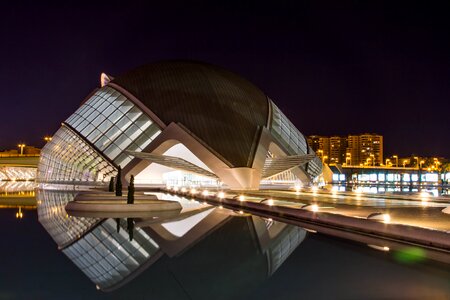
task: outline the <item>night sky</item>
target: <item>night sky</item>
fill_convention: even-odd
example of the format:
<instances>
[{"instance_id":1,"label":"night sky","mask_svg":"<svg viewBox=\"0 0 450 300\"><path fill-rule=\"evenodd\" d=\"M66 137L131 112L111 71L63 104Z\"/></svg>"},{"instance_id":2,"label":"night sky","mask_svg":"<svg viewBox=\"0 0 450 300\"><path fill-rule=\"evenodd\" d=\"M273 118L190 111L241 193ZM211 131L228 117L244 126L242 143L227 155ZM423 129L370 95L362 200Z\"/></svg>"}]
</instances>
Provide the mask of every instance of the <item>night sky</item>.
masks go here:
<instances>
[{"instance_id":1,"label":"night sky","mask_svg":"<svg viewBox=\"0 0 450 300\"><path fill-rule=\"evenodd\" d=\"M305 2L297 1L286 2L274 1L270 6L257 1L236 4L225 0L214 4L188 1L166 3L103 1L99 4L76 5L66 1L54 5L11 1L12 4L0 4L0 83L1 115L0 148L14 148L18 142L39 146L43 145L43 135L54 133L60 125L79 105L86 95L98 86L101 71L114 76L145 63L168 59L194 59L218 65L242 75L262 89L305 135L345 135L352 133L374 132L385 135L385 154L450 156L449 122L450 96L450 6L422 1L422 6L410 3L374 1L368 5L365 1L339 1L340 5L318 1Z\"/></svg>"}]
</instances>

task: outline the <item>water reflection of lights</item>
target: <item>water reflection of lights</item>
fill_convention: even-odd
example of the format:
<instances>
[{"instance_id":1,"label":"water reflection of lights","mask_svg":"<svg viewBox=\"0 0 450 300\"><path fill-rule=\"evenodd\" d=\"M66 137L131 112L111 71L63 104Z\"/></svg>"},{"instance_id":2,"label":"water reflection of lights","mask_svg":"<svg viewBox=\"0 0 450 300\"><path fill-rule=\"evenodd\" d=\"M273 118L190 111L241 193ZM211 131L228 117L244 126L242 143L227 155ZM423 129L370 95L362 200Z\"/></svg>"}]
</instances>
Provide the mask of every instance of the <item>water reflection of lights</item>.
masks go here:
<instances>
[{"instance_id":1,"label":"water reflection of lights","mask_svg":"<svg viewBox=\"0 0 450 300\"><path fill-rule=\"evenodd\" d=\"M16 218L18 219L22 219L23 217L23 213L21 207L19 207L19 210L16 214Z\"/></svg>"},{"instance_id":2,"label":"water reflection of lights","mask_svg":"<svg viewBox=\"0 0 450 300\"><path fill-rule=\"evenodd\" d=\"M37 185L33 182L27 181L1 181L0 184L0 196L4 195L5 196L11 195L15 195L27 197L34 197L35 193L34 189Z\"/></svg>"},{"instance_id":3,"label":"water reflection of lights","mask_svg":"<svg viewBox=\"0 0 450 300\"><path fill-rule=\"evenodd\" d=\"M374 249L386 252L390 251L390 248L386 246L381 246L368 244L369 247Z\"/></svg>"}]
</instances>

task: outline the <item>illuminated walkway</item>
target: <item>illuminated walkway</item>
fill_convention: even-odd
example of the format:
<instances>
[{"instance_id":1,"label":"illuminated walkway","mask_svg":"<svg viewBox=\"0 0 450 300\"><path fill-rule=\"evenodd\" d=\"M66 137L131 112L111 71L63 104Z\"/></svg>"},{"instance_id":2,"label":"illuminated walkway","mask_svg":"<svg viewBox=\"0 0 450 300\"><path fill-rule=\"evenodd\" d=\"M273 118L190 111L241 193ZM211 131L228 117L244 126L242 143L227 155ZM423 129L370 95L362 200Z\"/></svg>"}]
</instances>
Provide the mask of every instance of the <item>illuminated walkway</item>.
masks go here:
<instances>
[{"instance_id":1,"label":"illuminated walkway","mask_svg":"<svg viewBox=\"0 0 450 300\"><path fill-rule=\"evenodd\" d=\"M384 195L368 194L319 192L321 193L305 192L281 191L268 190L248 193L256 197L254 201L256 201L268 198L276 199L285 201L284 205L293 204L301 205L312 204L317 204L320 211L354 217L363 218L367 218L370 214L380 212L389 214L391 218L391 223L403 224L412 226L428 228L450 232L450 215L442 213L442 209L450 205L450 199L440 197L439 201L435 198L431 196L422 198L418 196L407 196L409 199L402 195Z\"/></svg>"}]
</instances>

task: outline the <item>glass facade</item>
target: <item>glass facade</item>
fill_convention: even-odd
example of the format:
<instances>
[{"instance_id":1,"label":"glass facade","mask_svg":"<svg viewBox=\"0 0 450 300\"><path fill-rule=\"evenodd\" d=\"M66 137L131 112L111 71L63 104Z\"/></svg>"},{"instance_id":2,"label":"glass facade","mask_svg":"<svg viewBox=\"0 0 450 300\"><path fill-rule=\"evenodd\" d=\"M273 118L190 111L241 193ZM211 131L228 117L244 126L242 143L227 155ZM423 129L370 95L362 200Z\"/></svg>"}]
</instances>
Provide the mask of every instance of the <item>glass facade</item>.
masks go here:
<instances>
[{"instance_id":1,"label":"glass facade","mask_svg":"<svg viewBox=\"0 0 450 300\"><path fill-rule=\"evenodd\" d=\"M41 153L40 162L38 168L38 182L70 183L107 182L111 176L115 176L116 172L116 168L89 145L74 132L65 126L62 126L55 134L50 142L42 149Z\"/></svg>"},{"instance_id":2,"label":"glass facade","mask_svg":"<svg viewBox=\"0 0 450 300\"><path fill-rule=\"evenodd\" d=\"M272 275L283 263L299 245L306 237L306 231L302 228L296 226L288 225L283 231L276 239L268 251L268 256L270 264L269 275Z\"/></svg>"},{"instance_id":3,"label":"glass facade","mask_svg":"<svg viewBox=\"0 0 450 300\"><path fill-rule=\"evenodd\" d=\"M63 247L71 243L88 231L96 224L100 221L100 219L94 218L72 217L68 216L65 210L65 207L68 202L73 200L76 194L66 191L38 190L36 195L37 201L37 209L39 221L55 241L59 247Z\"/></svg>"},{"instance_id":4,"label":"glass facade","mask_svg":"<svg viewBox=\"0 0 450 300\"><path fill-rule=\"evenodd\" d=\"M106 156L122 168L130 162L133 157L124 153L125 150L136 151L141 151L161 132L160 127L123 95L111 87L105 86L100 89L90 98L73 114L65 121L69 125L84 137Z\"/></svg>"},{"instance_id":5,"label":"glass facade","mask_svg":"<svg viewBox=\"0 0 450 300\"><path fill-rule=\"evenodd\" d=\"M313 153L313 150L309 147L305 138L299 131L272 101L270 101L272 109L272 117L270 126L270 130L275 139L288 151L287 155L302 155L310 153ZM321 162L319 158L316 158L308 163L306 170L312 177L318 176L322 171L322 166Z\"/></svg>"},{"instance_id":6,"label":"glass facade","mask_svg":"<svg viewBox=\"0 0 450 300\"><path fill-rule=\"evenodd\" d=\"M135 228L133 240L129 242L129 235L124 226L126 226L126 220L121 219L121 226L119 234L116 230L116 222L112 219L107 219L93 230L75 243L63 250L63 251L93 282L101 288L108 288L120 282L153 256L159 250L159 246L140 228Z\"/></svg>"}]
</instances>

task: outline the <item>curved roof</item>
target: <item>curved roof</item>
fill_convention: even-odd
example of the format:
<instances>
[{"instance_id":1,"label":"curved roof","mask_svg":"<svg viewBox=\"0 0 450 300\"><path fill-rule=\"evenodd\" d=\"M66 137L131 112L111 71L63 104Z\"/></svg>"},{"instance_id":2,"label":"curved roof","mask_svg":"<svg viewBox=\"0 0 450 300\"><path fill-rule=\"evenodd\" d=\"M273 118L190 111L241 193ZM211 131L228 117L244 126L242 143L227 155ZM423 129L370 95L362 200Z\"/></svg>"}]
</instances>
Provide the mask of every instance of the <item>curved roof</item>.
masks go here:
<instances>
[{"instance_id":1,"label":"curved roof","mask_svg":"<svg viewBox=\"0 0 450 300\"><path fill-rule=\"evenodd\" d=\"M251 167L253 161L254 153L260 134L260 128L266 125L268 119L269 107L268 99L262 91L248 81L233 73L216 66L203 63L188 61L169 61L150 64L135 69L115 78L112 82L122 87L136 97L163 121L167 125L173 122L181 124L234 167Z\"/></svg>"}]
</instances>

